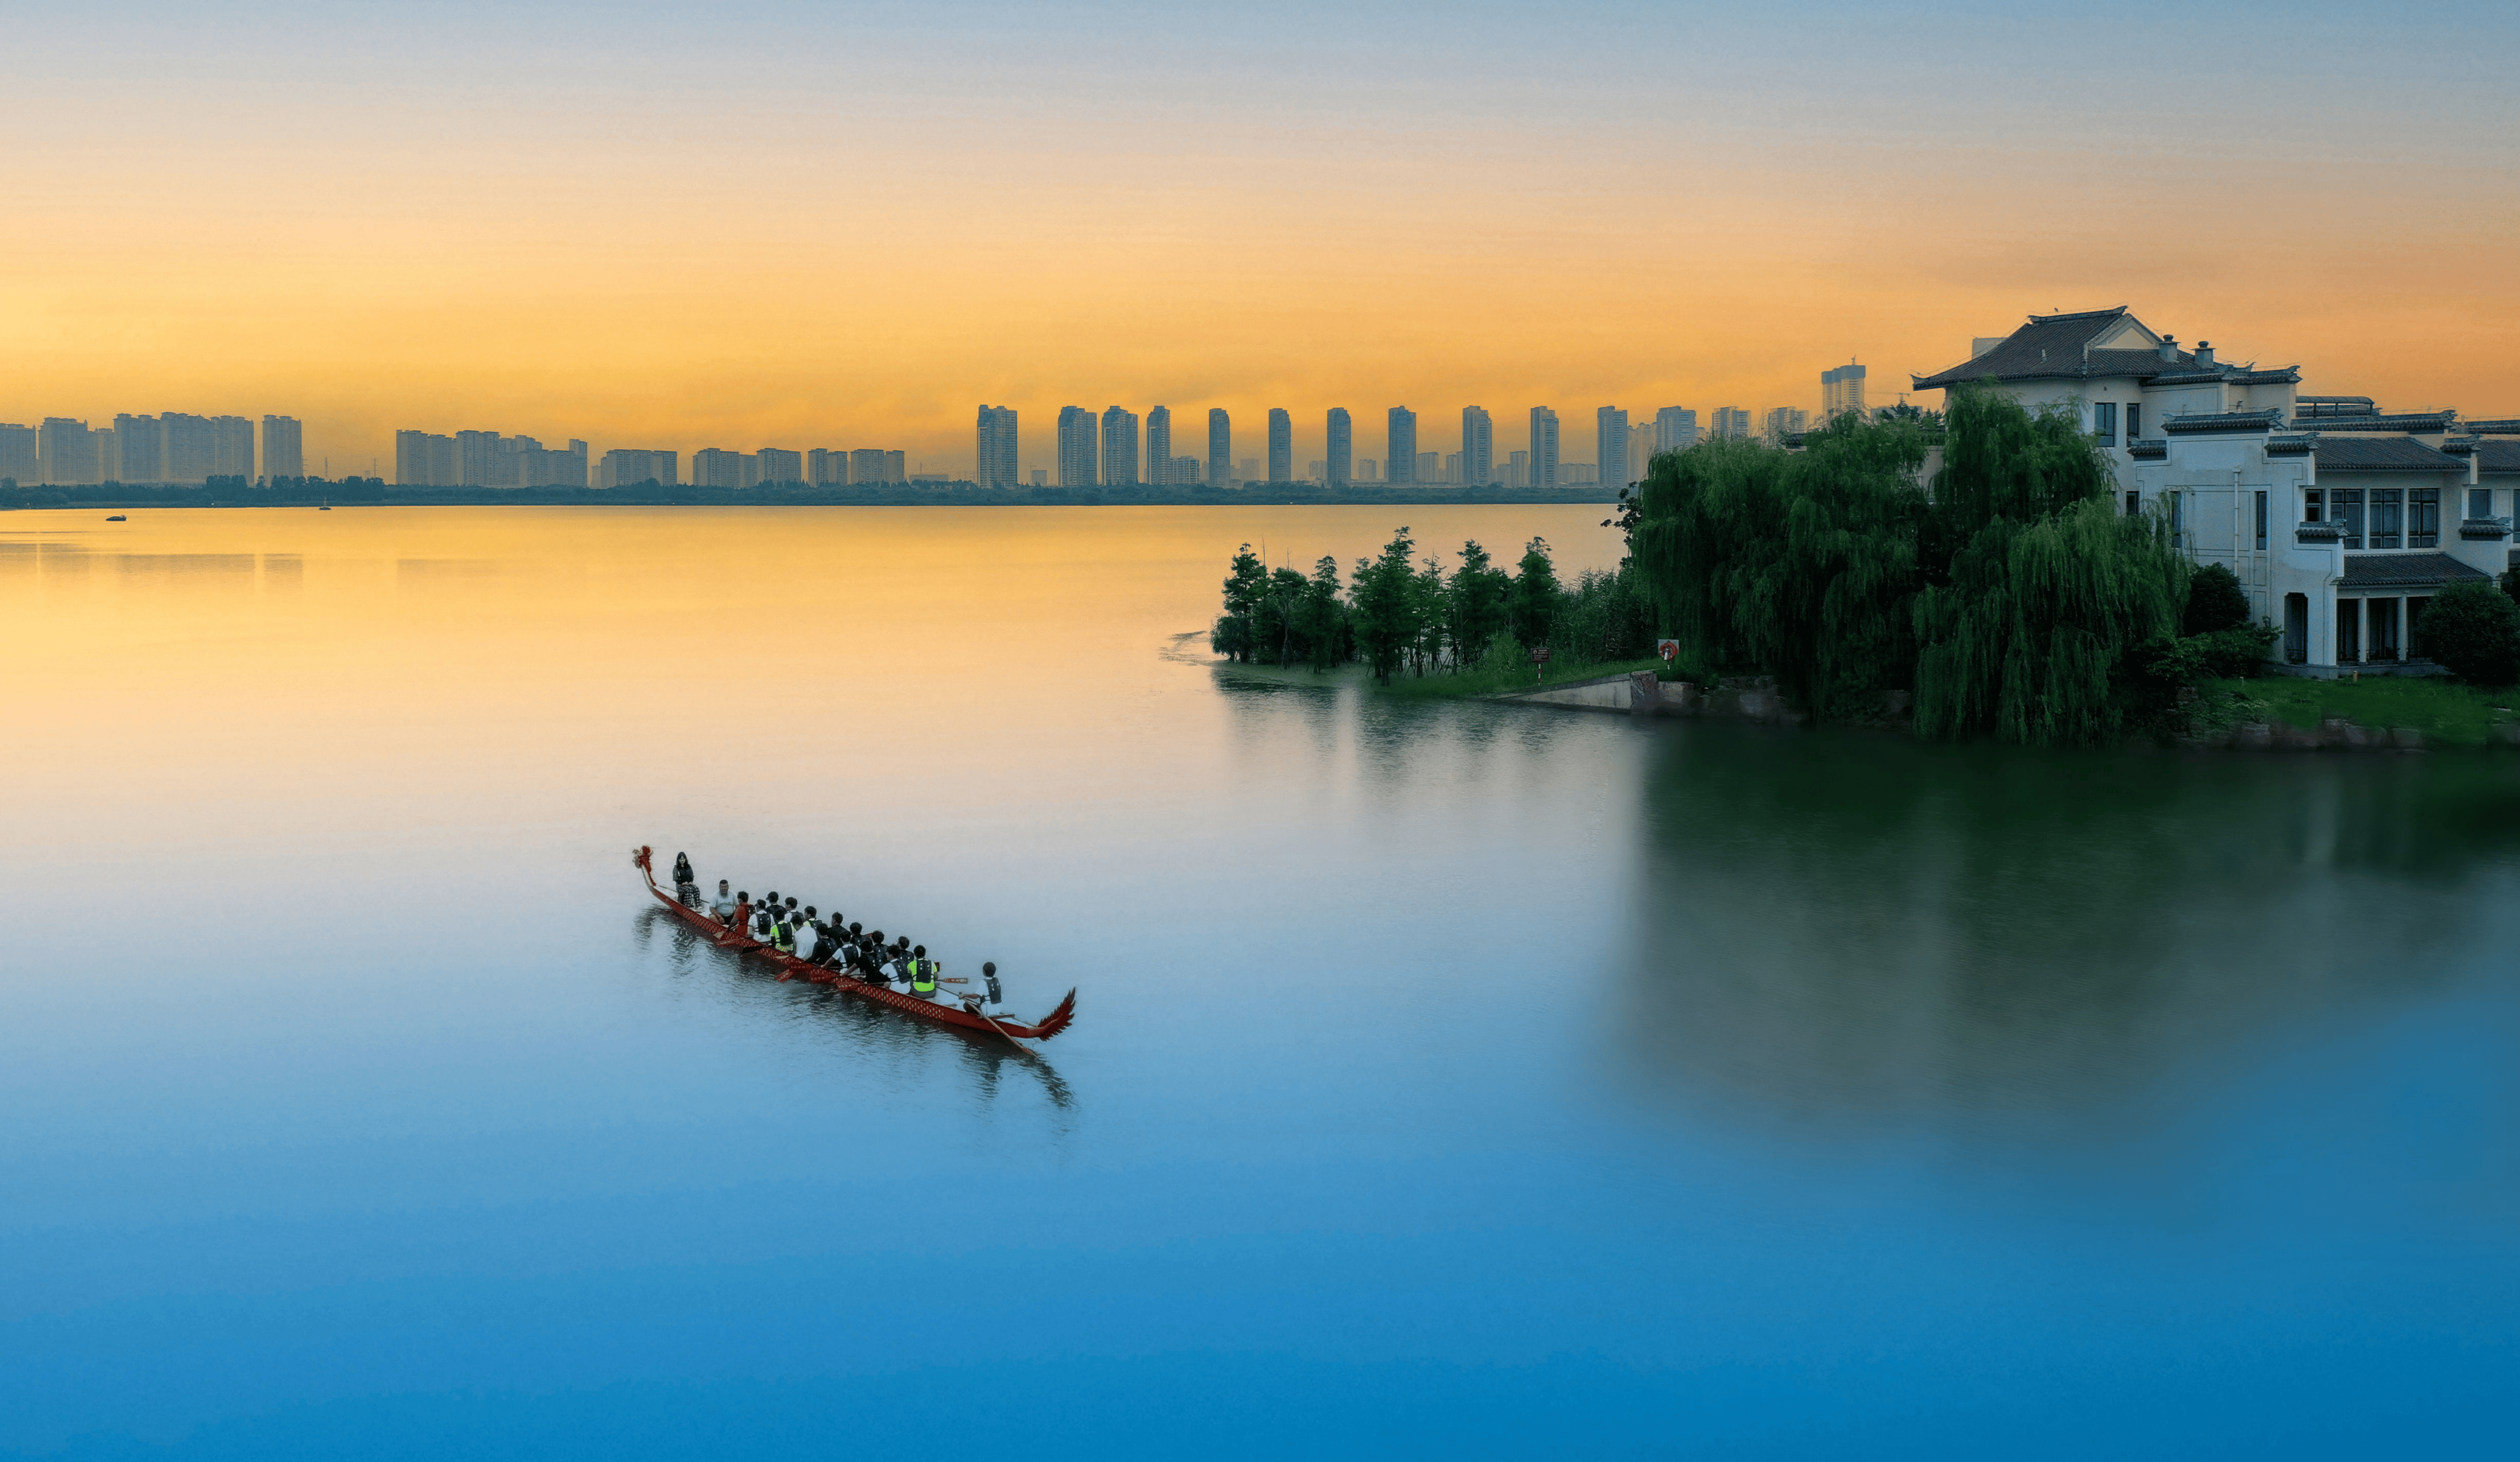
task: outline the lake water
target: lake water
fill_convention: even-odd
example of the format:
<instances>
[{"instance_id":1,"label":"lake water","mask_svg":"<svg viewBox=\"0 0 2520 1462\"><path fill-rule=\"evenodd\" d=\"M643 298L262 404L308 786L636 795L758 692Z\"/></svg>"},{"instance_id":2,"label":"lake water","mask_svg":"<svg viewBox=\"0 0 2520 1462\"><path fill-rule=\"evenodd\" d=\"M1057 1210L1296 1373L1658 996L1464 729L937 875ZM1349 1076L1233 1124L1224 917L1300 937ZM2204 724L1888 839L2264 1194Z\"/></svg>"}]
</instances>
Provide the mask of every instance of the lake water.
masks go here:
<instances>
[{"instance_id":1,"label":"lake water","mask_svg":"<svg viewBox=\"0 0 2520 1462\"><path fill-rule=\"evenodd\" d=\"M68 1457L2372 1457L2505 1453L2520 1341L2520 759L2048 754L1233 683L1195 641L1238 542L1296 563L1370 553L1403 516L1429 546L1549 537L1571 571L1617 556L1592 508L618 511L397 510L0 515L8 850L20 900L0 967L0 1451ZM1033 1060L761 973L652 909L628 861L634 845L918 938L961 971L994 958L1025 1018L1079 988L1078 1022Z\"/></svg>"}]
</instances>

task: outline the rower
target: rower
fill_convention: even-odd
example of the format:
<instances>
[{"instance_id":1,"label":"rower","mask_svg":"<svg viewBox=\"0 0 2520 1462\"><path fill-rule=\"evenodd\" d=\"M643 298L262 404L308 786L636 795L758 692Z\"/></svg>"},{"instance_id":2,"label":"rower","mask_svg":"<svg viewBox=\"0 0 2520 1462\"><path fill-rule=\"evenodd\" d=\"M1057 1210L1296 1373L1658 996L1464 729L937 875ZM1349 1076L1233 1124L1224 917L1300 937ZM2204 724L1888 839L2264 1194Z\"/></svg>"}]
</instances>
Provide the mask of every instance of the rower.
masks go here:
<instances>
[{"instance_id":1,"label":"rower","mask_svg":"<svg viewBox=\"0 0 2520 1462\"><path fill-rule=\"evenodd\" d=\"M804 908L802 920L797 924L794 938L794 953L798 959L809 962L815 961L821 938L820 930L815 918L815 908L809 905Z\"/></svg>"},{"instance_id":2,"label":"rower","mask_svg":"<svg viewBox=\"0 0 2520 1462\"><path fill-rule=\"evenodd\" d=\"M923 944L916 946L908 963L912 991L923 998L933 999L938 989L937 979L939 965L925 958Z\"/></svg>"},{"instance_id":3,"label":"rower","mask_svg":"<svg viewBox=\"0 0 2520 1462\"><path fill-rule=\"evenodd\" d=\"M887 986L890 982L891 971L884 948L882 932L878 930L873 932L861 953L866 967L866 978L876 984Z\"/></svg>"},{"instance_id":4,"label":"rower","mask_svg":"<svg viewBox=\"0 0 2520 1462\"><path fill-rule=\"evenodd\" d=\"M773 947L778 953L788 954L793 952L795 916L789 908L774 906L773 915Z\"/></svg>"},{"instance_id":5,"label":"rower","mask_svg":"<svg viewBox=\"0 0 2520 1462\"><path fill-rule=\"evenodd\" d=\"M721 879L716 896L710 904L710 912L722 924L728 923L733 917L737 904L735 897L729 891L729 881Z\"/></svg>"},{"instance_id":6,"label":"rower","mask_svg":"<svg viewBox=\"0 0 2520 1462\"><path fill-rule=\"evenodd\" d=\"M735 908L725 923L726 932L731 936L741 936L747 934L753 915L753 910L748 891L738 891Z\"/></svg>"},{"instance_id":7,"label":"rower","mask_svg":"<svg viewBox=\"0 0 2520 1462\"><path fill-rule=\"evenodd\" d=\"M1003 996L994 962L983 962L982 973L986 985L986 998L990 1004L1003 1004Z\"/></svg>"}]
</instances>

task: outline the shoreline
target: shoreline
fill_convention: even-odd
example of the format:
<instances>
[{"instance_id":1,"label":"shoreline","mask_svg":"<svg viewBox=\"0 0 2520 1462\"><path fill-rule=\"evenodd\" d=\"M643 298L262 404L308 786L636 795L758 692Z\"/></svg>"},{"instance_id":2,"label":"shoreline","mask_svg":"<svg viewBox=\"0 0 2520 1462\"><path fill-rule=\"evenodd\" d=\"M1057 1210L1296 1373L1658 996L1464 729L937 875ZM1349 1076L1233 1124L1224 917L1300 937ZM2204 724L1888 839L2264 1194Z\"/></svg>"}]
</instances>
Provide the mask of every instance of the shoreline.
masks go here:
<instances>
[{"instance_id":1,"label":"shoreline","mask_svg":"<svg viewBox=\"0 0 2520 1462\"><path fill-rule=\"evenodd\" d=\"M1616 493L1595 488L1523 489L1333 488L1299 485L1259 488L982 488L969 484L880 484L864 487L727 488L409 488L331 484L300 489L120 488L109 492L103 487L0 489L0 511L60 511L163 509L417 507L965 507L971 508L1146 506L1257 507L1278 506L1510 506L1616 503Z\"/></svg>"}]
</instances>

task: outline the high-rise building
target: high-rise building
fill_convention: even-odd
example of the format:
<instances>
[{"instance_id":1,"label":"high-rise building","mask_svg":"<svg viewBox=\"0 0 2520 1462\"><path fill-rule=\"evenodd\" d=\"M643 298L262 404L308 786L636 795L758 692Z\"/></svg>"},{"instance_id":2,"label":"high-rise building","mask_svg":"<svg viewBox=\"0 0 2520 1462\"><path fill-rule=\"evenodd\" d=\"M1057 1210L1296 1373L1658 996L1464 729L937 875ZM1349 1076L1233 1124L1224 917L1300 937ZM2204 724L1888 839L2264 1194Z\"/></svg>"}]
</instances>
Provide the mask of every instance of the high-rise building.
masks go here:
<instances>
[{"instance_id":1,"label":"high-rise building","mask_svg":"<svg viewBox=\"0 0 2520 1462\"><path fill-rule=\"evenodd\" d=\"M1664 407L1657 412L1655 426L1655 448L1657 452L1680 451L1694 445L1699 436L1696 413L1692 408Z\"/></svg>"},{"instance_id":2,"label":"high-rise building","mask_svg":"<svg viewBox=\"0 0 2520 1462\"><path fill-rule=\"evenodd\" d=\"M1011 407L993 407L982 403L978 410L976 440L974 482L981 487L1011 487L1018 484L1019 442L1016 410Z\"/></svg>"},{"instance_id":3,"label":"high-rise building","mask_svg":"<svg viewBox=\"0 0 2520 1462\"><path fill-rule=\"evenodd\" d=\"M805 455L806 482L818 485L846 485L848 478L848 454L846 449L808 449Z\"/></svg>"},{"instance_id":4,"label":"high-rise building","mask_svg":"<svg viewBox=\"0 0 2520 1462\"><path fill-rule=\"evenodd\" d=\"M1198 485L1202 480L1202 464L1200 459L1194 456L1183 455L1171 459L1167 481L1173 485Z\"/></svg>"},{"instance_id":5,"label":"high-rise building","mask_svg":"<svg viewBox=\"0 0 2520 1462\"><path fill-rule=\"evenodd\" d=\"M1552 408L1533 407L1529 415L1527 481L1523 485L1535 488L1554 487L1559 483L1559 420Z\"/></svg>"},{"instance_id":6,"label":"high-rise building","mask_svg":"<svg viewBox=\"0 0 2520 1462\"><path fill-rule=\"evenodd\" d=\"M750 464L744 454L728 449L708 448L694 452L692 478L694 486L713 488L740 489L748 485Z\"/></svg>"},{"instance_id":7,"label":"high-rise building","mask_svg":"<svg viewBox=\"0 0 2520 1462\"><path fill-rule=\"evenodd\" d=\"M1354 464L1353 480L1369 482L1380 480L1380 464L1375 458L1357 459Z\"/></svg>"},{"instance_id":8,"label":"high-rise building","mask_svg":"<svg viewBox=\"0 0 2520 1462\"><path fill-rule=\"evenodd\" d=\"M267 415L262 420L262 475L268 479L296 479L305 476L301 423L293 417Z\"/></svg>"},{"instance_id":9,"label":"high-rise building","mask_svg":"<svg viewBox=\"0 0 2520 1462\"><path fill-rule=\"evenodd\" d=\"M1099 483L1099 423L1096 414L1084 408L1069 406L1060 409L1058 424L1058 462L1059 485L1067 488L1090 487Z\"/></svg>"},{"instance_id":10,"label":"high-rise building","mask_svg":"<svg viewBox=\"0 0 2520 1462\"><path fill-rule=\"evenodd\" d=\"M802 483L805 480L803 455L801 451L763 447L756 453L759 480L764 483Z\"/></svg>"},{"instance_id":11,"label":"high-rise building","mask_svg":"<svg viewBox=\"0 0 2520 1462\"><path fill-rule=\"evenodd\" d=\"M165 474L162 452L163 444L161 429L157 417L118 413L114 419L113 462L99 461L102 475L126 483L155 483L170 480Z\"/></svg>"},{"instance_id":12,"label":"high-rise building","mask_svg":"<svg viewBox=\"0 0 2520 1462\"><path fill-rule=\"evenodd\" d=\"M1442 457L1436 452L1417 453L1412 480L1418 483L1428 483L1441 480L1443 474Z\"/></svg>"},{"instance_id":13,"label":"high-rise building","mask_svg":"<svg viewBox=\"0 0 2520 1462\"><path fill-rule=\"evenodd\" d=\"M1327 481L1334 485L1350 483L1354 478L1351 415L1345 408L1330 408L1327 417Z\"/></svg>"},{"instance_id":14,"label":"high-rise building","mask_svg":"<svg viewBox=\"0 0 2520 1462\"><path fill-rule=\"evenodd\" d=\"M906 481L905 457L904 452L882 449L861 448L851 450L848 455L848 481L853 485L894 483Z\"/></svg>"},{"instance_id":15,"label":"high-rise building","mask_svg":"<svg viewBox=\"0 0 2520 1462\"><path fill-rule=\"evenodd\" d=\"M66 418L46 418L38 429L41 475L46 483L68 485L90 484L99 481L96 442L84 421Z\"/></svg>"},{"instance_id":16,"label":"high-rise building","mask_svg":"<svg viewBox=\"0 0 2520 1462\"><path fill-rule=\"evenodd\" d=\"M41 483L41 453L38 445L39 435L37 429L19 424L0 424L0 479L23 487Z\"/></svg>"},{"instance_id":17,"label":"high-rise building","mask_svg":"<svg viewBox=\"0 0 2520 1462\"><path fill-rule=\"evenodd\" d=\"M211 421L195 414L168 412L158 416L162 438L159 481L188 484L203 482L213 472L216 460L216 436Z\"/></svg>"},{"instance_id":18,"label":"high-rise building","mask_svg":"<svg viewBox=\"0 0 2520 1462\"><path fill-rule=\"evenodd\" d=\"M1765 439L1772 445L1783 445L1787 437L1799 434L1806 431L1808 424L1808 413L1797 407L1776 407L1767 412L1764 431Z\"/></svg>"},{"instance_id":19,"label":"high-rise building","mask_svg":"<svg viewBox=\"0 0 2520 1462\"><path fill-rule=\"evenodd\" d=\"M211 450L210 475L226 478L241 478L250 481L254 476L254 434L251 421L241 416L225 415L210 419Z\"/></svg>"},{"instance_id":20,"label":"high-rise building","mask_svg":"<svg viewBox=\"0 0 2520 1462\"><path fill-rule=\"evenodd\" d=\"M1230 416L1224 408L1211 408L1208 413L1207 481L1211 485L1225 485L1234 480L1232 454L1232 436Z\"/></svg>"},{"instance_id":21,"label":"high-rise building","mask_svg":"<svg viewBox=\"0 0 2520 1462\"><path fill-rule=\"evenodd\" d=\"M1267 481L1293 481L1290 413L1282 408L1271 408L1268 417L1267 443Z\"/></svg>"},{"instance_id":22,"label":"high-rise building","mask_svg":"<svg viewBox=\"0 0 2520 1462\"><path fill-rule=\"evenodd\" d=\"M1445 454L1443 461L1441 481L1457 484L1465 482L1462 473L1463 454L1460 452ZM1432 453L1423 455L1431 457Z\"/></svg>"},{"instance_id":23,"label":"high-rise building","mask_svg":"<svg viewBox=\"0 0 2520 1462\"><path fill-rule=\"evenodd\" d=\"M881 463L879 480L892 483L902 483L907 481L906 450L887 449L880 452Z\"/></svg>"},{"instance_id":24,"label":"high-rise building","mask_svg":"<svg viewBox=\"0 0 2520 1462\"><path fill-rule=\"evenodd\" d=\"M1106 485L1135 485L1140 481L1139 463L1140 440L1138 415L1113 404L1102 415L1101 426L1102 481Z\"/></svg>"},{"instance_id":25,"label":"high-rise building","mask_svg":"<svg viewBox=\"0 0 2520 1462\"><path fill-rule=\"evenodd\" d=\"M1262 458L1246 458L1239 461L1237 476L1238 480L1245 481L1266 480L1262 476Z\"/></svg>"},{"instance_id":26,"label":"high-rise building","mask_svg":"<svg viewBox=\"0 0 2520 1462\"><path fill-rule=\"evenodd\" d=\"M1466 406L1462 412L1461 466L1459 480L1470 485L1485 485L1495 480L1493 426L1489 413L1481 406Z\"/></svg>"},{"instance_id":27,"label":"high-rise building","mask_svg":"<svg viewBox=\"0 0 2520 1462\"><path fill-rule=\"evenodd\" d=\"M1641 422L1631 428L1628 457L1628 475L1630 483L1642 482L1649 474L1651 461L1656 449L1657 429L1654 425Z\"/></svg>"},{"instance_id":28,"label":"high-rise building","mask_svg":"<svg viewBox=\"0 0 2520 1462\"><path fill-rule=\"evenodd\" d=\"M638 485L652 481L661 486L677 485L679 474L679 452L655 449L616 449L605 453L597 470L594 485L600 488L612 488Z\"/></svg>"},{"instance_id":29,"label":"high-rise building","mask_svg":"<svg viewBox=\"0 0 2520 1462\"><path fill-rule=\"evenodd\" d=\"M1417 415L1404 406L1394 406L1387 411L1386 460L1388 464L1387 480L1394 483L1408 483L1416 481L1417 446Z\"/></svg>"},{"instance_id":30,"label":"high-rise building","mask_svg":"<svg viewBox=\"0 0 2520 1462\"><path fill-rule=\"evenodd\" d=\"M1150 409L1146 420L1145 458L1148 468L1147 480L1151 484L1162 485L1171 481L1171 418L1168 406L1156 405Z\"/></svg>"},{"instance_id":31,"label":"high-rise building","mask_svg":"<svg viewBox=\"0 0 2520 1462\"><path fill-rule=\"evenodd\" d=\"M453 436L404 429L395 434L395 481L400 486L453 486L462 484L458 444Z\"/></svg>"},{"instance_id":32,"label":"high-rise building","mask_svg":"<svg viewBox=\"0 0 2520 1462\"><path fill-rule=\"evenodd\" d=\"M1305 480L1318 483L1326 480L1328 463L1321 459L1310 459Z\"/></svg>"},{"instance_id":33,"label":"high-rise building","mask_svg":"<svg viewBox=\"0 0 2520 1462\"><path fill-rule=\"evenodd\" d=\"M1529 453L1525 451L1514 451L1509 454L1505 476L1505 486L1526 488L1530 486Z\"/></svg>"},{"instance_id":34,"label":"high-rise building","mask_svg":"<svg viewBox=\"0 0 2520 1462\"><path fill-rule=\"evenodd\" d=\"M1633 484L1627 474L1630 446L1629 419L1626 410L1603 405L1597 410L1596 481L1603 485L1623 487Z\"/></svg>"},{"instance_id":35,"label":"high-rise building","mask_svg":"<svg viewBox=\"0 0 2520 1462\"><path fill-rule=\"evenodd\" d=\"M1713 414L1711 434L1715 439L1732 440L1748 439L1752 433L1751 413L1745 408L1718 407Z\"/></svg>"},{"instance_id":36,"label":"high-rise building","mask_svg":"<svg viewBox=\"0 0 2520 1462\"><path fill-rule=\"evenodd\" d=\"M1822 372L1821 377L1823 396L1822 418L1824 424L1850 412L1862 418L1866 413L1866 369L1862 364L1851 363Z\"/></svg>"},{"instance_id":37,"label":"high-rise building","mask_svg":"<svg viewBox=\"0 0 2520 1462\"><path fill-rule=\"evenodd\" d=\"M100 428L93 431L92 436L98 464L97 475L100 482L121 480L120 458L116 428Z\"/></svg>"}]
</instances>

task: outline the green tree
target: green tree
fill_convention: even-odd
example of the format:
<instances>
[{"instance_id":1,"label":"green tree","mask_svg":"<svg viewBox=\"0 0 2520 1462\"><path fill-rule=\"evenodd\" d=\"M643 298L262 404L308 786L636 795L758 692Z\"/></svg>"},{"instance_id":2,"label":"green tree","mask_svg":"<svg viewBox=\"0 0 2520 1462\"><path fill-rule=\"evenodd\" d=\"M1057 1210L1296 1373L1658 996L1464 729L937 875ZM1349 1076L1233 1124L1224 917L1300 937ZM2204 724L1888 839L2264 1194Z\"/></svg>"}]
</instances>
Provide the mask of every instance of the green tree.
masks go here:
<instances>
[{"instance_id":1,"label":"green tree","mask_svg":"<svg viewBox=\"0 0 2520 1462\"><path fill-rule=\"evenodd\" d=\"M2181 633L2189 636L2207 634L2249 624L2252 615L2247 595L2230 569L2219 563L2204 566L2191 572Z\"/></svg>"},{"instance_id":2,"label":"green tree","mask_svg":"<svg viewBox=\"0 0 2520 1462\"><path fill-rule=\"evenodd\" d=\"M2432 597L2421 617L2419 631L2426 654L2462 680L2481 686L2503 687L2520 680L2520 605L2488 581L2470 580L2449 584Z\"/></svg>"},{"instance_id":3,"label":"green tree","mask_svg":"<svg viewBox=\"0 0 2520 1462\"><path fill-rule=\"evenodd\" d=\"M1211 646L1218 652L1248 662L1257 644L1256 617L1267 594L1268 572L1247 542L1242 544L1231 564L1229 577L1223 582L1224 614L1211 630Z\"/></svg>"},{"instance_id":4,"label":"green tree","mask_svg":"<svg viewBox=\"0 0 2520 1462\"><path fill-rule=\"evenodd\" d=\"M1347 617L1340 594L1338 567L1335 557L1327 555L1318 560L1297 613L1298 627L1304 639L1310 662L1316 670L1328 670L1351 657Z\"/></svg>"},{"instance_id":5,"label":"green tree","mask_svg":"<svg viewBox=\"0 0 2520 1462\"><path fill-rule=\"evenodd\" d=\"M1412 580L1412 616L1417 628L1412 655L1414 673L1424 676L1430 663L1440 665L1448 638L1450 590L1440 559L1430 556L1422 561Z\"/></svg>"},{"instance_id":6,"label":"green tree","mask_svg":"<svg viewBox=\"0 0 2520 1462\"><path fill-rule=\"evenodd\" d=\"M1449 598L1450 637L1460 657L1478 657L1508 623L1507 600L1511 588L1511 576L1494 567L1488 552L1475 540L1467 540L1460 552L1460 565L1452 576Z\"/></svg>"},{"instance_id":7,"label":"green tree","mask_svg":"<svg viewBox=\"0 0 2520 1462\"><path fill-rule=\"evenodd\" d=\"M1350 591L1351 612L1359 646L1377 682L1386 685L1415 641L1417 632L1413 563L1414 543L1404 525L1375 560L1360 560Z\"/></svg>"},{"instance_id":8,"label":"green tree","mask_svg":"<svg viewBox=\"0 0 2520 1462\"><path fill-rule=\"evenodd\" d=\"M1547 642L1556 620L1561 593L1546 540L1536 536L1530 540L1517 567L1508 601L1510 629L1526 651Z\"/></svg>"}]
</instances>

